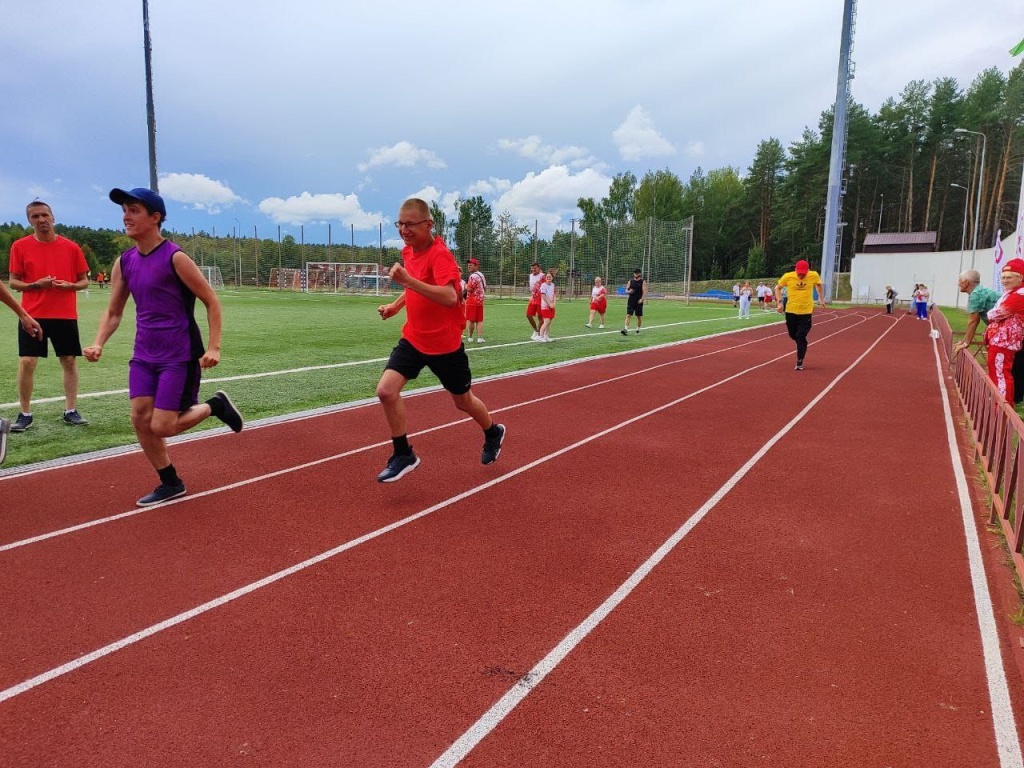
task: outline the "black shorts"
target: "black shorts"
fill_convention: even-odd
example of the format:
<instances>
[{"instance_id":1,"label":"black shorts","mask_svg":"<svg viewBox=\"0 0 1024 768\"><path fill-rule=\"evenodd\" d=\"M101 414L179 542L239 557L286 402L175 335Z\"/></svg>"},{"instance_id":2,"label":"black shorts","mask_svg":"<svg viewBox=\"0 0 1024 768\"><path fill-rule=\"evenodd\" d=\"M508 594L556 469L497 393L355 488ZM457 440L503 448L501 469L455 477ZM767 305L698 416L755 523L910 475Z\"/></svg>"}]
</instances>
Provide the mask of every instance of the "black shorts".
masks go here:
<instances>
[{"instance_id":1,"label":"black shorts","mask_svg":"<svg viewBox=\"0 0 1024 768\"><path fill-rule=\"evenodd\" d=\"M20 357L48 357L48 339L52 344L56 355L60 357L69 356L82 356L82 352L77 319L37 319L43 331L42 338L32 338L19 323L18 328L18 345Z\"/></svg>"},{"instance_id":2,"label":"black shorts","mask_svg":"<svg viewBox=\"0 0 1024 768\"><path fill-rule=\"evenodd\" d=\"M643 309L644 305L643 302L638 302L628 301L626 313L629 316L643 317Z\"/></svg>"},{"instance_id":3,"label":"black shorts","mask_svg":"<svg viewBox=\"0 0 1024 768\"><path fill-rule=\"evenodd\" d=\"M393 370L410 380L416 379L424 367L429 368L437 377L444 389L454 395L462 395L469 391L471 386L471 374L468 358L463 345L455 352L439 355L429 355L422 353L403 337L393 350L385 367L386 370Z\"/></svg>"}]
</instances>

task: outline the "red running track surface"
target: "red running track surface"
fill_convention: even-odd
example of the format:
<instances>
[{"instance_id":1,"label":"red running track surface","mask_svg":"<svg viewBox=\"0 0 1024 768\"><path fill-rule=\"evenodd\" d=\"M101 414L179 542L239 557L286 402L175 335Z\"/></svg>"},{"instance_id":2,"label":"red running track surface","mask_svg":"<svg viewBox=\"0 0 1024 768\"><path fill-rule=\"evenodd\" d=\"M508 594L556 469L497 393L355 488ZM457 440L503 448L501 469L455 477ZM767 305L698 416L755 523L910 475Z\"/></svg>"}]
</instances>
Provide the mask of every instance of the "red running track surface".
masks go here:
<instances>
[{"instance_id":1,"label":"red running track surface","mask_svg":"<svg viewBox=\"0 0 1024 768\"><path fill-rule=\"evenodd\" d=\"M805 372L792 371L793 345L778 325L479 383L474 388L510 431L501 459L487 468L478 464L482 437L440 391L409 398L410 430L422 466L395 485L374 482L391 449L379 407L363 407L175 445L171 453L191 491L182 501L136 512L133 501L155 482L141 455L134 454L0 479L2 505L0 538L0 765L547 766L1020 766L1020 660L1004 621L990 625L991 603L978 604L943 404L949 402L927 326L869 310L817 314ZM992 585L1010 577L995 564Z\"/></svg>"}]
</instances>

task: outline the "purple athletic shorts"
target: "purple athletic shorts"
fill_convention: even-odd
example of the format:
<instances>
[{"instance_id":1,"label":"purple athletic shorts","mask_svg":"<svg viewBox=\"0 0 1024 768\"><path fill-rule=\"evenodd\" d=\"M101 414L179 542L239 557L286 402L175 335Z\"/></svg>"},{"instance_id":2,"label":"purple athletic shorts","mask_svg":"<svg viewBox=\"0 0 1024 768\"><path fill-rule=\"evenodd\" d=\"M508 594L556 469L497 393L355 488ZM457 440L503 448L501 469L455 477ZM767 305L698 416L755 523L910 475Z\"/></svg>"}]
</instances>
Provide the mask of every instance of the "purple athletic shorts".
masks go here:
<instances>
[{"instance_id":1,"label":"purple athletic shorts","mask_svg":"<svg viewBox=\"0 0 1024 768\"><path fill-rule=\"evenodd\" d=\"M130 363L129 376L129 398L144 397L154 397L154 408L181 413L197 403L201 376L201 370L198 361L167 363L154 363L132 359Z\"/></svg>"}]
</instances>

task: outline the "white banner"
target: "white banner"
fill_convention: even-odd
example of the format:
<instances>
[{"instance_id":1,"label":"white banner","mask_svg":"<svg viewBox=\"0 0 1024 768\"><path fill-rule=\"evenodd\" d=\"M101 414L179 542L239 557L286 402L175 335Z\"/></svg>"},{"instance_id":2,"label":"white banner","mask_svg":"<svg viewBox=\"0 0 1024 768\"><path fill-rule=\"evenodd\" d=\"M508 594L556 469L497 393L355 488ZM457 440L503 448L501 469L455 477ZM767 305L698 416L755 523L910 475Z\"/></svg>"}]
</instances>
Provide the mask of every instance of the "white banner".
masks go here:
<instances>
[{"instance_id":1,"label":"white banner","mask_svg":"<svg viewBox=\"0 0 1024 768\"><path fill-rule=\"evenodd\" d=\"M1022 168L1021 190L1018 205L1016 229L1016 235L1015 258L1024 258L1024 168Z\"/></svg>"}]
</instances>

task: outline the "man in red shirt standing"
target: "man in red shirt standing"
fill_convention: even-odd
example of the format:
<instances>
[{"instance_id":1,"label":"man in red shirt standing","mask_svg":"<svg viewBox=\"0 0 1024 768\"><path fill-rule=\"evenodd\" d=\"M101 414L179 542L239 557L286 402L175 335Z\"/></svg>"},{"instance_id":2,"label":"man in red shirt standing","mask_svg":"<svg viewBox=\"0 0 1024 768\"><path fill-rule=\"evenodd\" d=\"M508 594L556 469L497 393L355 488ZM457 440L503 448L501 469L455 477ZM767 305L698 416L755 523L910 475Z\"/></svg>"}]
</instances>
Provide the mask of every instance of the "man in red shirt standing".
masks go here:
<instances>
[{"instance_id":1,"label":"man in red shirt standing","mask_svg":"<svg viewBox=\"0 0 1024 768\"><path fill-rule=\"evenodd\" d=\"M81 248L55 232L53 212L47 203L37 200L27 205L26 212L34 233L14 242L10 254L11 289L22 292L22 308L38 320L43 333L32 337L23 326L19 330L19 366L17 378L21 412L11 428L11 432L23 432L32 425L31 398L38 357L48 357L48 340L52 344L62 366L65 401L64 423L76 427L89 423L77 412L78 373L77 358L83 355L79 334L76 292L88 288L88 266Z\"/></svg>"},{"instance_id":2,"label":"man in red shirt standing","mask_svg":"<svg viewBox=\"0 0 1024 768\"><path fill-rule=\"evenodd\" d=\"M405 307L407 316L398 345L393 349L376 391L389 425L394 451L385 468L377 477L378 482L395 482L420 464L408 441L406 412L401 393L406 383L427 367L436 375L458 409L470 415L483 430L485 439L481 459L482 464L491 464L499 457L506 432L504 425L494 423L486 406L471 392L471 372L462 339L465 318L458 290L460 270L453 256L441 238L433 236L429 207L422 199L412 198L402 204L396 226L405 244L402 254L404 264L394 263L389 272L390 279L405 289L394 302L377 307L382 319L388 319Z\"/></svg>"}]
</instances>

